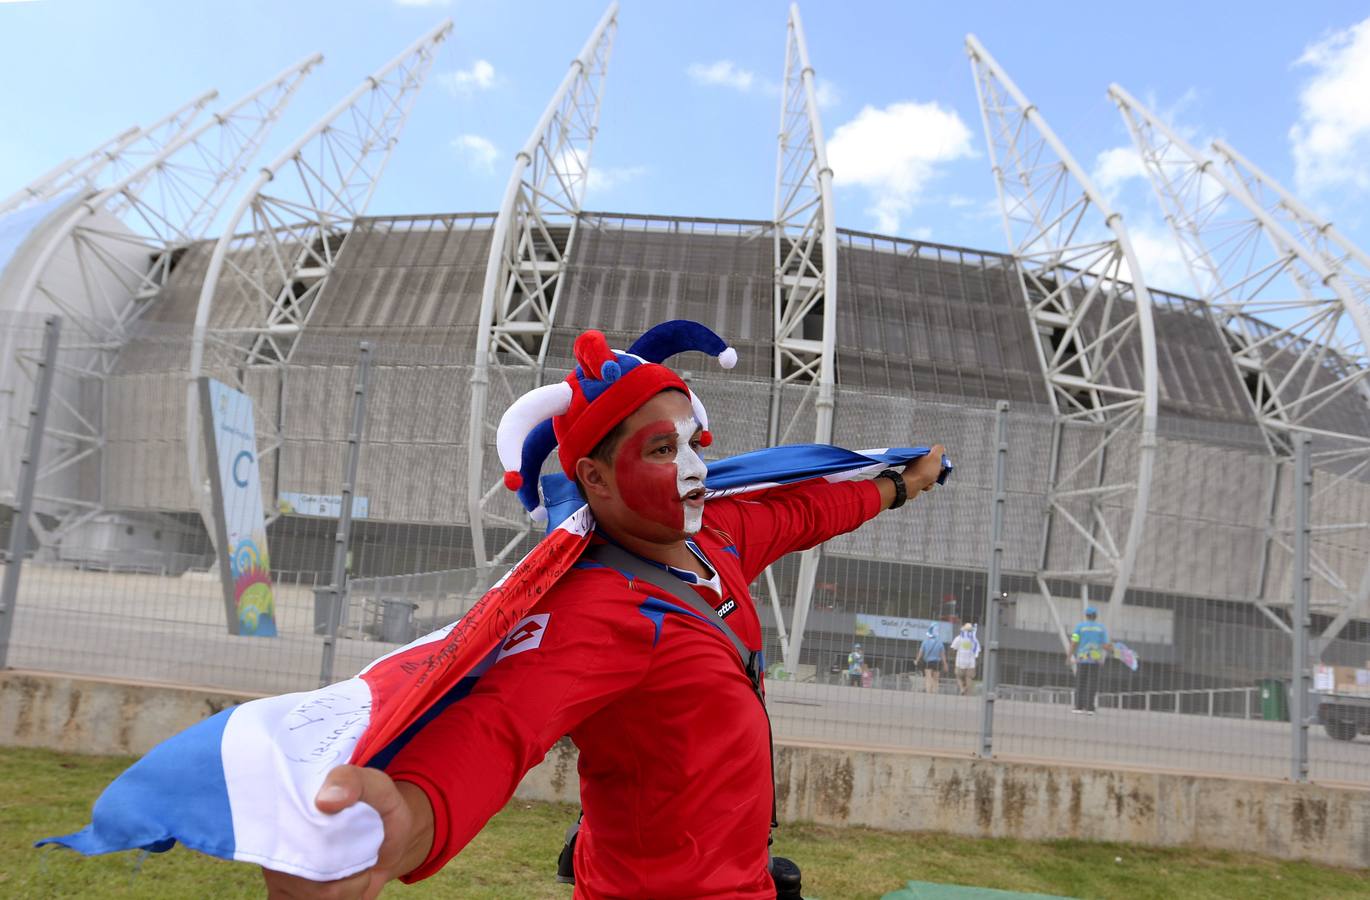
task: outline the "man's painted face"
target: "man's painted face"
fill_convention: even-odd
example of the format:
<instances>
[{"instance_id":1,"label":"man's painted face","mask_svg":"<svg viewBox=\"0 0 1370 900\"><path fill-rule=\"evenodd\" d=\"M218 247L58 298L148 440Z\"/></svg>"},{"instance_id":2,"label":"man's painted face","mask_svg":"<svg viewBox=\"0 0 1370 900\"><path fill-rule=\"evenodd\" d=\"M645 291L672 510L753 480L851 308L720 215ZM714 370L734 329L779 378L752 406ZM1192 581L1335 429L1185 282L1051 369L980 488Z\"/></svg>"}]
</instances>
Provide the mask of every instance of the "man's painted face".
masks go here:
<instances>
[{"instance_id":1,"label":"man's painted face","mask_svg":"<svg viewBox=\"0 0 1370 900\"><path fill-rule=\"evenodd\" d=\"M702 524L705 465L697 453L699 426L690 413L673 420L663 418L641 426L622 441L615 460L615 478L619 492L626 506L644 518L675 530L691 534L698 532Z\"/></svg>"}]
</instances>

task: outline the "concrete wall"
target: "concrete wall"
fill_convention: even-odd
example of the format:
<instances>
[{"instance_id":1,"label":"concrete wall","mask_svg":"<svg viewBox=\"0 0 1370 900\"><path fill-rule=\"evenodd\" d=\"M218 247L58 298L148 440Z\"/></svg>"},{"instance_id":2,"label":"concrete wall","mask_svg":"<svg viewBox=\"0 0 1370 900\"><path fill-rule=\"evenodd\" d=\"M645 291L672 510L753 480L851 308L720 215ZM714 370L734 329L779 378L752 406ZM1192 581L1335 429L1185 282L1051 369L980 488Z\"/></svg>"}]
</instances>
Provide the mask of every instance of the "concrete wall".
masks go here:
<instances>
[{"instance_id":1,"label":"concrete wall","mask_svg":"<svg viewBox=\"0 0 1370 900\"><path fill-rule=\"evenodd\" d=\"M1333 786L1204 777L1165 772L1104 770L1075 766L780 743L775 747L780 820L1029 839L1080 838L1160 846L1183 845L1251 852L1350 867L1370 867L1370 791ZM0 744L104 754L140 754L167 736L246 697L199 689L124 683L13 671L0 672ZM519 797L577 803L576 749L563 739L523 781Z\"/></svg>"}]
</instances>

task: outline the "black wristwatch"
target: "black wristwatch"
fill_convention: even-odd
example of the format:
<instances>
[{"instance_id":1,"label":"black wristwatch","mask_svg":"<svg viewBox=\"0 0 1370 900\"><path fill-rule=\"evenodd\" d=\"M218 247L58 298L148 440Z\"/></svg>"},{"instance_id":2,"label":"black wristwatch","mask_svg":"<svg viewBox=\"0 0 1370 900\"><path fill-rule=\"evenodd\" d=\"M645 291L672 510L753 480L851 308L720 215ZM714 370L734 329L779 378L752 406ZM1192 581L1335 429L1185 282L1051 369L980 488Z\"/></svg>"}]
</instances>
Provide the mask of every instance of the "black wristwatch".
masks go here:
<instances>
[{"instance_id":1,"label":"black wristwatch","mask_svg":"<svg viewBox=\"0 0 1370 900\"><path fill-rule=\"evenodd\" d=\"M878 473L877 478L884 477L892 481L895 487L895 495L893 501L888 509L892 510L897 509L906 503L907 496L907 488L901 473L893 469L887 469Z\"/></svg>"}]
</instances>

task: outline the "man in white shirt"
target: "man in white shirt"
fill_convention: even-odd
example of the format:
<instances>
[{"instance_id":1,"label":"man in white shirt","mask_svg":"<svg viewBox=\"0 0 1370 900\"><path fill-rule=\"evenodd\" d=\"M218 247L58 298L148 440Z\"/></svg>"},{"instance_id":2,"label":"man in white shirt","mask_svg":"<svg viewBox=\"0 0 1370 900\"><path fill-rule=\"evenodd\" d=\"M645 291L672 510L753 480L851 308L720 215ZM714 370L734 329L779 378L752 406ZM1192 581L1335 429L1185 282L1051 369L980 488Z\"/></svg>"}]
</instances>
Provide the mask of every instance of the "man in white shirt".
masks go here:
<instances>
[{"instance_id":1,"label":"man in white shirt","mask_svg":"<svg viewBox=\"0 0 1370 900\"><path fill-rule=\"evenodd\" d=\"M961 695L969 695L973 685L980 647L974 632L974 626L966 622L962 626L961 633L951 643L950 648L956 652L955 669L957 684Z\"/></svg>"}]
</instances>

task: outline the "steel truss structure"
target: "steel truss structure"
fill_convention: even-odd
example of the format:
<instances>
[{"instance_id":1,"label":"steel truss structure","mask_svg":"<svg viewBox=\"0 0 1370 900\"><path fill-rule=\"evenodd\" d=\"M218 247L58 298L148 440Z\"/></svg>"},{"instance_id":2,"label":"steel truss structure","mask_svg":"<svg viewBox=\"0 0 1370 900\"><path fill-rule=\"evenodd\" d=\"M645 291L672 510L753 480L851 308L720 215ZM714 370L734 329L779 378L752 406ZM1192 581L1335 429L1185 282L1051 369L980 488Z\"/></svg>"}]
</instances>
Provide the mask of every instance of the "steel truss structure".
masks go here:
<instances>
[{"instance_id":1,"label":"steel truss structure","mask_svg":"<svg viewBox=\"0 0 1370 900\"><path fill-rule=\"evenodd\" d=\"M80 337L65 341L57 367L58 381L46 433L47 452L37 494L43 510L59 522L53 529L35 526L44 545L54 543L104 510L101 497L80 497L50 479L100 452L104 442L104 414L79 398L85 384L100 384L100 395L134 323L156 300L182 249L202 236L301 82L323 58L316 54L289 68L174 141L137 170L75 207L52 233L30 267L18 293L16 309L23 312L42 304L61 313Z\"/></svg>"},{"instance_id":2,"label":"steel truss structure","mask_svg":"<svg viewBox=\"0 0 1370 900\"><path fill-rule=\"evenodd\" d=\"M0 215L74 191L97 191L100 185L117 183L137 170L184 134L209 104L219 96L217 90L209 90L146 128L133 126L100 145L85 155L65 161L0 202Z\"/></svg>"},{"instance_id":3,"label":"steel truss structure","mask_svg":"<svg viewBox=\"0 0 1370 900\"><path fill-rule=\"evenodd\" d=\"M1078 583L1085 599L1090 584L1109 585L1108 603L1121 604L1132 575L1148 508L1156 443L1158 375L1151 297L1121 217L1111 209L1045 120L973 35L966 38L1007 238L1028 310L1055 420L1038 586L1065 634L1048 582L1055 579ZM1073 546L1081 548L1083 560L1057 561L1057 546L1068 554ZM1134 352L1141 356L1140 384L1129 359Z\"/></svg>"},{"instance_id":4,"label":"steel truss structure","mask_svg":"<svg viewBox=\"0 0 1370 900\"><path fill-rule=\"evenodd\" d=\"M1108 93L1120 110L1200 297L1212 312L1251 395L1253 410L1273 456L1279 461L1269 486L1267 543L1259 563L1259 606L1288 600L1271 596L1271 555L1276 547L1293 554L1291 523L1278 512L1280 470L1292 466L1294 435L1304 433L1314 440L1314 460L1340 473L1324 480L1315 497L1337 491L1340 477L1357 477L1370 470L1370 434L1346 432L1326 423L1337 403L1365 404L1370 396L1370 311L1366 305L1370 282L1370 261L1367 256L1227 144L1214 143L1215 159L1202 154L1117 84ZM1324 647L1370 599L1370 567L1352 584L1312 547L1309 554L1314 573L1337 593L1341 609L1320 640ZM1316 533L1365 531L1370 522L1351 522L1317 525Z\"/></svg>"},{"instance_id":5,"label":"steel truss structure","mask_svg":"<svg viewBox=\"0 0 1370 900\"><path fill-rule=\"evenodd\" d=\"M774 358L769 434L771 444L786 443L813 404L815 442L831 443L834 405L837 281L837 241L832 196L832 176L818 110L815 78L797 4L789 8L777 158L774 226ZM786 634L773 573L766 571L786 668L796 671L818 570L820 549L816 547L800 554L793 620ZM788 417L781 416L788 386L803 388Z\"/></svg>"},{"instance_id":6,"label":"steel truss structure","mask_svg":"<svg viewBox=\"0 0 1370 900\"><path fill-rule=\"evenodd\" d=\"M467 500L475 560L481 568L501 562L524 538L532 527L526 516L501 514L493 505L505 492L499 474L485 472L486 448L494 440L495 424L486 420L492 377L511 398L541 383L557 303L572 250L590 170L590 158L598 128L602 96L617 26L618 4L613 1L606 10L566 74L515 161L493 231L479 313L470 406ZM493 530L516 533L493 553L489 548L499 540Z\"/></svg>"},{"instance_id":7,"label":"steel truss structure","mask_svg":"<svg viewBox=\"0 0 1370 900\"><path fill-rule=\"evenodd\" d=\"M438 46L452 31L452 20L444 20L371 75L264 168L233 211L211 253L194 319L187 389L186 447L192 491L202 510L208 510L209 496L200 459L198 378L209 369L242 382L248 372L271 372L280 391L286 391L286 372L291 355L334 268L353 223L363 215L435 59ZM259 457L277 453L282 443L280 412L259 438ZM233 327L215 327L215 320L233 321ZM272 503L267 521L279 515Z\"/></svg>"}]
</instances>

